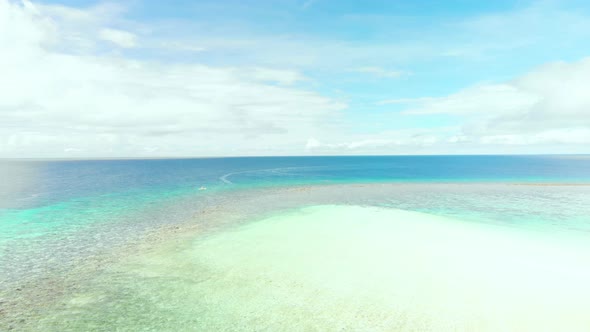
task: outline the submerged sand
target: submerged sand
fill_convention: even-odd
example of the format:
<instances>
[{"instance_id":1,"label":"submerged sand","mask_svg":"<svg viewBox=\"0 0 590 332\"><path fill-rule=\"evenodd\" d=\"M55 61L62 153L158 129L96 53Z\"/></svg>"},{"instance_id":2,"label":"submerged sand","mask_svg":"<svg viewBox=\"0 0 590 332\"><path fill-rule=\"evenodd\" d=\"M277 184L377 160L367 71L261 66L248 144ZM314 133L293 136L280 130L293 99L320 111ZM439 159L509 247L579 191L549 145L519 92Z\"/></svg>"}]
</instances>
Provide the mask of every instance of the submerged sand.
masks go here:
<instances>
[{"instance_id":1,"label":"submerged sand","mask_svg":"<svg viewBox=\"0 0 590 332\"><path fill-rule=\"evenodd\" d=\"M548 237L507 227L465 222L461 220L388 208L327 205L296 209L203 237L186 241L177 240L123 262L86 289L82 289L69 300L64 308L39 320L38 328L52 330L259 331L590 331L590 288L586 285L590 277L590 247L581 241Z\"/></svg>"}]
</instances>

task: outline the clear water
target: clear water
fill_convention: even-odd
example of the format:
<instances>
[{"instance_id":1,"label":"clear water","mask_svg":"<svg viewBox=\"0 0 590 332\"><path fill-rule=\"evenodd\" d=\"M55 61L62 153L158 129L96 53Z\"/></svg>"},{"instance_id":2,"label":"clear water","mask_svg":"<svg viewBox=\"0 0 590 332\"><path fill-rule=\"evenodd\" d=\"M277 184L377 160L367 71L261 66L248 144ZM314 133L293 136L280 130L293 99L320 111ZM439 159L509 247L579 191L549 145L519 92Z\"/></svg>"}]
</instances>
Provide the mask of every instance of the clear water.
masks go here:
<instances>
[{"instance_id":1,"label":"clear water","mask_svg":"<svg viewBox=\"0 0 590 332\"><path fill-rule=\"evenodd\" d=\"M463 220L470 223L492 225L557 238L584 238L590 229L590 156L432 156L428 157L312 157L89 161L0 161L0 329L85 330L85 324L99 330L112 330L117 325L107 325L107 321L117 321L123 330L135 329L161 330L167 318L170 327L182 322L179 316L191 314L191 310L183 311L171 296L156 301L167 303L178 314L163 318L159 313L151 324L141 323L143 315L150 315L149 302L136 298L149 290L150 279L138 279L132 288L128 265L138 255L169 246L170 241L183 243L181 252L190 251L192 240L230 232L238 225L306 206L321 205L374 206L415 211ZM179 284L170 281L171 295ZM196 274L194 261L186 267ZM167 258L176 265L176 255ZM122 289L130 293L116 295ZM199 271L204 279L209 274ZM120 319L129 319L125 325ZM219 314L229 307L220 308ZM87 314L78 315L80 309Z\"/></svg>"},{"instance_id":2,"label":"clear water","mask_svg":"<svg viewBox=\"0 0 590 332\"><path fill-rule=\"evenodd\" d=\"M496 182L590 182L590 156L392 156L372 157L283 157L140 160L90 161L0 161L0 172L2 179L0 190L0 208L25 208L51 204L78 198L128 192L133 195L137 191L161 191L183 188L195 188L201 186L216 187L229 185L251 187L249 186L303 183L334 182Z\"/></svg>"}]
</instances>

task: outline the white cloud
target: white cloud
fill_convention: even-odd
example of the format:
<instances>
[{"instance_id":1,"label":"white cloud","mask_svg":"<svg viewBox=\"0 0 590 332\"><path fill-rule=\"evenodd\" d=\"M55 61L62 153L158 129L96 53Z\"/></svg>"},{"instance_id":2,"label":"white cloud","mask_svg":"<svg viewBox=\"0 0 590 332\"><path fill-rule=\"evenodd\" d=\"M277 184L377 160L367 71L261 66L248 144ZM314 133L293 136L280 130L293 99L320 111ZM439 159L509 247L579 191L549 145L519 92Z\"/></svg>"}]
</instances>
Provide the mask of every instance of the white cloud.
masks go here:
<instances>
[{"instance_id":1,"label":"white cloud","mask_svg":"<svg viewBox=\"0 0 590 332\"><path fill-rule=\"evenodd\" d=\"M99 31L99 38L103 40L108 41L121 47L126 48L132 48L137 46L137 36L133 33L121 30L108 28L104 28Z\"/></svg>"},{"instance_id":2,"label":"white cloud","mask_svg":"<svg viewBox=\"0 0 590 332\"><path fill-rule=\"evenodd\" d=\"M460 43L457 38L442 48L440 43L362 44L282 39L227 39L212 37L208 39L158 38L122 19L125 8L117 5L100 5L83 9L0 0L0 125L0 156L64 156L77 157L100 156L262 155L314 153L318 154L455 153L590 152L590 95L585 87L590 86L590 58L574 63L549 64L508 82L478 84L443 97L397 98L377 102L378 110L366 116L341 111L347 107L345 103L301 87L314 83L302 73L301 68L342 69L358 63L397 63L416 58L434 57ZM191 58L178 63L135 59L126 56L126 48L142 46L166 51L170 49L189 51ZM376 66L355 68L356 72L383 78L396 78L407 73ZM489 34L495 41L505 34L488 28L499 24L481 19L465 26L482 35ZM453 126L437 127L435 121L414 121L414 126L405 125L396 130L389 129L411 117L428 120L440 116L453 118ZM195 61L203 54L221 57L222 66L203 65ZM474 45L479 52L491 49L489 42ZM389 104L393 108L406 107L404 112L389 112ZM375 57L388 58L385 62L373 61ZM574 26L583 24L576 18ZM521 16L507 20L512 23ZM566 14L560 13L560 23ZM232 53L240 56L237 62Z\"/></svg>"},{"instance_id":3,"label":"white cloud","mask_svg":"<svg viewBox=\"0 0 590 332\"><path fill-rule=\"evenodd\" d=\"M436 98L400 99L404 101L417 104L416 108L409 109L406 113L415 114L434 114L438 113L462 115L488 115L490 111L494 114L512 114L521 110L531 107L538 102L539 96L522 90L517 87L510 84L485 84L468 88L457 93L446 97ZM392 103L387 101L382 103Z\"/></svg>"},{"instance_id":4,"label":"white cloud","mask_svg":"<svg viewBox=\"0 0 590 332\"><path fill-rule=\"evenodd\" d=\"M28 5L24 7L26 13L33 14L36 21L44 20L51 22L53 29L53 49L72 54L80 53L85 54L91 54L100 49L101 42L106 41L110 48L116 40L126 45L136 42L132 33L120 28L116 29L112 26L126 25L122 17L128 9L124 6L113 2L101 2L86 8L76 8L55 4L33 4L27 1ZM9 0L1 0L5 3L12 2ZM13 5L19 2L12 1Z\"/></svg>"},{"instance_id":5,"label":"white cloud","mask_svg":"<svg viewBox=\"0 0 590 332\"><path fill-rule=\"evenodd\" d=\"M288 85L293 84L297 82L305 80L305 77L300 73L296 71L292 70L284 70L259 67L248 69L236 69L240 74L246 76L245 78L252 80L263 82L280 83L278 84Z\"/></svg>"},{"instance_id":6,"label":"white cloud","mask_svg":"<svg viewBox=\"0 0 590 332\"><path fill-rule=\"evenodd\" d=\"M190 41L183 42L173 41L164 41L159 43L158 47L164 49L175 51L190 52L197 53L202 52L207 50L206 48L194 43Z\"/></svg>"},{"instance_id":7,"label":"white cloud","mask_svg":"<svg viewBox=\"0 0 590 332\"><path fill-rule=\"evenodd\" d=\"M483 144L529 145L537 145L541 144L545 145L549 144L572 145L581 144L579 145L590 144L590 128L571 128L569 129L554 129L544 130L536 133L522 134L517 133L513 134L487 135L480 137L479 142Z\"/></svg>"},{"instance_id":8,"label":"white cloud","mask_svg":"<svg viewBox=\"0 0 590 332\"><path fill-rule=\"evenodd\" d=\"M334 121L346 105L313 92L291 86L305 78L297 71L258 67L213 67L196 64L170 64L133 60L120 57L62 53L64 27L41 7L21 5L0 0L0 37L2 48L0 55L0 86L4 87L0 95L0 155L16 157L31 156L114 156L169 155L234 155L286 153L303 149L300 145L301 138L318 131L326 131L322 123ZM129 41L118 40L119 44Z\"/></svg>"},{"instance_id":9,"label":"white cloud","mask_svg":"<svg viewBox=\"0 0 590 332\"><path fill-rule=\"evenodd\" d=\"M306 144L306 149L312 149L317 148L322 146L321 142L316 139L312 137L313 138L309 138Z\"/></svg>"},{"instance_id":10,"label":"white cloud","mask_svg":"<svg viewBox=\"0 0 590 332\"><path fill-rule=\"evenodd\" d=\"M376 134L364 135L356 135L352 138L343 136L335 137L328 137L329 141L327 143L313 137L309 138L305 147L308 152L319 154L374 154L399 153L408 154L421 153L437 146L445 135L447 128L433 130L416 128L403 130L389 131ZM430 150L430 153L436 150Z\"/></svg>"},{"instance_id":11,"label":"white cloud","mask_svg":"<svg viewBox=\"0 0 590 332\"><path fill-rule=\"evenodd\" d=\"M418 117L427 123L431 116L448 116L459 125L449 127L417 128L383 132L369 135L357 135L353 137L318 137L309 140L306 149L318 153L378 153L584 153L590 152L590 94L587 89L590 84L590 58L570 63L560 62L544 65L522 76L507 82L479 84L443 97L402 98L387 100L377 103L381 105L398 104L407 106L404 112L390 114L383 121L394 123L408 117Z\"/></svg>"},{"instance_id":12,"label":"white cloud","mask_svg":"<svg viewBox=\"0 0 590 332\"><path fill-rule=\"evenodd\" d=\"M590 84L590 57L577 62L569 63L561 62L545 65L509 82L498 84L485 84L466 89L445 97L420 100L415 107L405 111L409 114L444 114L458 116L465 119L464 132L472 134L514 135L528 133L540 133L550 130L577 130L581 128L590 128L590 94L587 89Z\"/></svg>"}]
</instances>

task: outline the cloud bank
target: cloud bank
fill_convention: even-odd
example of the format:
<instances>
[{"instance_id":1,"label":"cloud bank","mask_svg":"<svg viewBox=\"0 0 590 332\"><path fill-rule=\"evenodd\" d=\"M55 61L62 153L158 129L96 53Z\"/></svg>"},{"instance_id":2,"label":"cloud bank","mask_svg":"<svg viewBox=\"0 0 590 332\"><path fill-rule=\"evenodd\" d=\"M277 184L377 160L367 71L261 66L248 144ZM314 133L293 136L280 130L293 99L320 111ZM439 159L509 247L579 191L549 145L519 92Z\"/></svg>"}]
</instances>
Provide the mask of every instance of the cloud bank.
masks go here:
<instances>
[{"instance_id":1,"label":"cloud bank","mask_svg":"<svg viewBox=\"0 0 590 332\"><path fill-rule=\"evenodd\" d=\"M87 28L94 24L97 38L84 41L92 51L97 48L95 44L106 40L115 48L137 47L138 40L133 33L102 27L89 21L95 18L80 11L34 5L29 2L19 3L0 0L0 39L2 47L0 54L0 86L0 155L13 157L76 156L117 156L255 154L273 154L278 150L302 145L302 138L321 130L324 122L332 122L346 104L295 86L304 76L296 71L280 69L251 67L214 67L195 64L174 64L135 60L113 54L99 55L93 52L70 54L62 51L74 32L68 29L77 25ZM92 34L87 30L84 39ZM56 18L51 14L60 13Z\"/></svg>"},{"instance_id":2,"label":"cloud bank","mask_svg":"<svg viewBox=\"0 0 590 332\"><path fill-rule=\"evenodd\" d=\"M388 119L394 122L402 117L416 117L424 119L430 116L447 116L456 120L457 125L448 127L427 128L387 132L344 141L326 141L310 138L306 146L308 150L320 151L324 153L357 153L369 151L376 153L390 152L407 154L426 153L590 153L590 57L573 63L559 62L544 65L510 81L502 83L479 84L444 97L406 98L380 101L375 105L403 104L405 109L398 115Z\"/></svg>"},{"instance_id":3,"label":"cloud bank","mask_svg":"<svg viewBox=\"0 0 590 332\"><path fill-rule=\"evenodd\" d=\"M590 57L580 61L571 63L559 62L542 66L525 75L501 84L485 84L472 87L442 98L421 99L404 113L412 115L437 114L447 114L462 117L461 135L479 140L483 143L496 142L503 142L507 144L525 144L548 143L573 144L590 144L590 89Z\"/></svg>"},{"instance_id":4,"label":"cloud bank","mask_svg":"<svg viewBox=\"0 0 590 332\"><path fill-rule=\"evenodd\" d=\"M394 90L388 92L391 96L364 104L357 101L347 91L334 93L317 75L328 57L334 63L325 66L332 72L340 67L341 75L355 75L385 84L421 75L397 66L372 64L370 54L386 56L393 50L398 59L444 57L451 56L417 44L361 45L328 42L320 48L317 40L306 48L302 41L290 43L287 37L273 43L269 36L250 42L238 39L186 40L154 36L152 32L163 27L128 20L125 6L101 3L85 8L0 0L0 157L121 157L336 154L553 153L590 153L590 58L569 62L555 62L539 66L513 79L475 84L446 95L406 97ZM498 27L529 20L543 28L545 13L535 8L513 14L484 16L456 25L490 37L486 47L476 47L479 54L523 44L515 37L504 35ZM260 40L267 40L273 61L260 61ZM560 22L568 18L577 27L586 27L581 15L570 16L558 11ZM219 63L199 61L201 53L218 55ZM223 55L240 53L240 61L230 61ZM181 52L184 57L167 58L168 52ZM494 48L499 39L510 39L503 47ZM518 34L529 36L534 32L521 30ZM450 50L458 39L442 49ZM465 56L466 47L457 52ZM165 55L159 58L147 54Z\"/></svg>"}]
</instances>

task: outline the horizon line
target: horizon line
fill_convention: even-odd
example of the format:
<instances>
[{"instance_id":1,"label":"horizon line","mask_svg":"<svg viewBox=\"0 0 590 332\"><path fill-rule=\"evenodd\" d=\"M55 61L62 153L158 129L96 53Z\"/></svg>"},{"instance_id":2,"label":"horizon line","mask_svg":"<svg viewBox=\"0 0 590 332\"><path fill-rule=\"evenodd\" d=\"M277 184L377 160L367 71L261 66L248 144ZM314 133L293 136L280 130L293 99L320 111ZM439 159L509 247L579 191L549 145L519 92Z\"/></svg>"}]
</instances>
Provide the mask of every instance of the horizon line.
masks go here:
<instances>
[{"instance_id":1,"label":"horizon line","mask_svg":"<svg viewBox=\"0 0 590 332\"><path fill-rule=\"evenodd\" d=\"M80 157L82 158L57 157L0 157L0 161L105 161L128 160L176 160L199 159L220 159L243 158L275 158L326 157L418 157L455 156L459 157L480 156L590 156L590 153L508 153L504 154L492 153L479 153L477 154L368 154L346 155L250 155L206 156L165 156L143 157Z\"/></svg>"}]
</instances>

